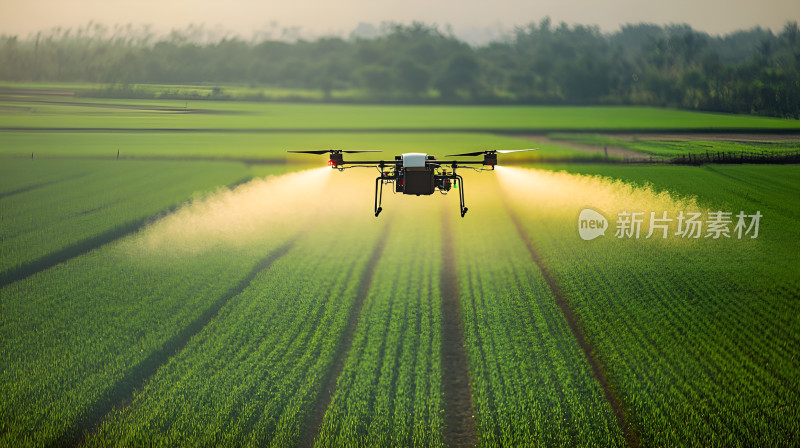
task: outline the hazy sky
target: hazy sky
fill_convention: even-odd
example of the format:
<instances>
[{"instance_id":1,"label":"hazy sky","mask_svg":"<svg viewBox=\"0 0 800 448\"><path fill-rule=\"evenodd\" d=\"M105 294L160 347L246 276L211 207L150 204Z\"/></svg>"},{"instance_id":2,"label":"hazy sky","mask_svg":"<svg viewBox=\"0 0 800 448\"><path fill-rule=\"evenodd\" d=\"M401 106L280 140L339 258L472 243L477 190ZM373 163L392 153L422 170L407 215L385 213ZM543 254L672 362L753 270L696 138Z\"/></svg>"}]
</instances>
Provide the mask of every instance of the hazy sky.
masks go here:
<instances>
[{"instance_id":1,"label":"hazy sky","mask_svg":"<svg viewBox=\"0 0 800 448\"><path fill-rule=\"evenodd\" d=\"M111 26L118 24L150 24L157 33L201 23L207 28L230 30L248 39L257 31L270 29L270 23L277 23L280 28L299 26L306 35L336 34L346 36L360 21L377 25L384 21L408 23L414 20L452 26L457 35L475 29L507 29L539 20L548 15L556 23L561 22L599 25L602 31L613 31L626 23L650 22L660 24L687 23L697 29L716 34L759 26L779 31L788 20L800 21L800 0L501 0L338 0L332 1L310 0L58 0L0 0L0 34L26 36L31 33L59 26L73 28L84 26L91 20Z\"/></svg>"}]
</instances>

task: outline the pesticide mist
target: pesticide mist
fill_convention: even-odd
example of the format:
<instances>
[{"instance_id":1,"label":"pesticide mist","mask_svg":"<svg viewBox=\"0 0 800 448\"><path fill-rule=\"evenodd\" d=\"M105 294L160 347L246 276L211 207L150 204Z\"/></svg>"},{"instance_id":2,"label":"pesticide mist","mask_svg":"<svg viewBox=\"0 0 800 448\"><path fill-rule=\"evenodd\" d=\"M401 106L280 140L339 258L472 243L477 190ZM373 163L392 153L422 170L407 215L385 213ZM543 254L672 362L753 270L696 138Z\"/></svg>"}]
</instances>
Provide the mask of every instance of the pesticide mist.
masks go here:
<instances>
[{"instance_id":1,"label":"pesticide mist","mask_svg":"<svg viewBox=\"0 0 800 448\"><path fill-rule=\"evenodd\" d=\"M348 212L350 202L336 203L330 193L331 188L339 193L357 197L349 180L341 177L332 182L332 169L324 167L254 180L232 189L222 189L204 198L187 203L178 210L151 224L131 242L132 249L140 253L170 255L195 254L211 250L242 249L271 241L289 238L319 219L332 219ZM353 201L364 201L363 197Z\"/></svg>"}]
</instances>

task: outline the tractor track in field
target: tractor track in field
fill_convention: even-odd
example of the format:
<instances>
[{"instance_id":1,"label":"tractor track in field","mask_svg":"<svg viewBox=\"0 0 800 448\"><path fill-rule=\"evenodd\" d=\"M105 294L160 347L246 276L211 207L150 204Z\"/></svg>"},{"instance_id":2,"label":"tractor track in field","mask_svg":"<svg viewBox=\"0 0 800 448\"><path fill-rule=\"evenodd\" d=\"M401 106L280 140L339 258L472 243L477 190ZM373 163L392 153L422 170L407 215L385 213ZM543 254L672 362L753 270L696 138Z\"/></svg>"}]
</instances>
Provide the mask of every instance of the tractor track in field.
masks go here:
<instances>
[{"instance_id":1,"label":"tractor track in field","mask_svg":"<svg viewBox=\"0 0 800 448\"><path fill-rule=\"evenodd\" d=\"M59 437L48 445L52 447L78 446L83 444L86 438L96 432L110 413L115 410L121 410L130 405L136 390L140 389L157 373L158 369L183 350L191 339L205 328L218 314L222 307L245 290L260 272L267 270L290 250L301 236L301 232L299 234L258 261L248 274L213 303L195 319L162 345L161 349L155 351L131 369L131 371L118 381L100 397L91 408L85 412Z\"/></svg>"},{"instance_id":2,"label":"tractor track in field","mask_svg":"<svg viewBox=\"0 0 800 448\"><path fill-rule=\"evenodd\" d=\"M472 400L471 385L460 303L455 251L450 213L443 207L442 246L443 261L440 282L442 305L442 331L441 352L443 376L442 380L444 408L444 427L443 436L445 445L449 447L473 447L478 445L479 441L476 427L474 405Z\"/></svg>"},{"instance_id":3,"label":"tractor track in field","mask_svg":"<svg viewBox=\"0 0 800 448\"><path fill-rule=\"evenodd\" d=\"M313 447L316 438L320 433L325 414L330 405L336 390L337 381L344 369L345 364L352 347L357 326L360 320L362 310L373 281L375 268L383 253L391 228L391 220L385 226L369 258L364 272L360 280L354 305L350 313L343 337L336 354L333 367L329 375L323 382L325 386L317 400L314 409L310 414L306 422L305 428L298 444L301 447Z\"/></svg>"},{"instance_id":4,"label":"tractor track in field","mask_svg":"<svg viewBox=\"0 0 800 448\"><path fill-rule=\"evenodd\" d=\"M145 217L133 220L108 230L69 245L65 247L0 273L0 288L29 277L92 251L136 232L142 229L152 222L177 210L184 203L179 203ZM252 179L248 177L227 186L230 190Z\"/></svg>"},{"instance_id":5,"label":"tractor track in field","mask_svg":"<svg viewBox=\"0 0 800 448\"><path fill-rule=\"evenodd\" d=\"M588 362L594 376L598 380L606 398L610 405L625 439L627 446L633 448L637 448L641 446L640 436L627 417L625 407L619 398L608 377L601 361L594 353L591 344L587 341L580 324L579 319L569 305L565 295L554 276L543 261L527 236L520 220L509 204L507 199L503 197L502 202L520 237L523 241L532 259L541 272L548 286L554 295L556 303L565 318L566 322Z\"/></svg>"}]
</instances>

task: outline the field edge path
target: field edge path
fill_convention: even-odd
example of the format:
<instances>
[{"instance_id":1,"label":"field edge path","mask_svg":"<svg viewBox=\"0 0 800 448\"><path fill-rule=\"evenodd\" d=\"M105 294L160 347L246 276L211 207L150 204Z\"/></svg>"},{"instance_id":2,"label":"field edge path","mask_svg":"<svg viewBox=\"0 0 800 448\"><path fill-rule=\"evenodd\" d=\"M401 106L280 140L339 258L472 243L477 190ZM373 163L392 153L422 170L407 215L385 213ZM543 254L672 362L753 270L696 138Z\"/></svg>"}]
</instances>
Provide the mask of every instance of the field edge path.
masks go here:
<instances>
[{"instance_id":1,"label":"field edge path","mask_svg":"<svg viewBox=\"0 0 800 448\"><path fill-rule=\"evenodd\" d=\"M510 206L507 198L503 197L502 202L520 237L523 241L532 259L543 275L544 279L554 296L557 305L564 316L568 326L587 360L594 376L598 381L622 431L628 447L637 448L641 446L641 441L638 433L627 417L625 407L618 397L607 376L603 365L593 351L591 345L587 342L578 318L567 302L566 297L552 273L547 267L531 243L518 216Z\"/></svg>"},{"instance_id":2,"label":"field edge path","mask_svg":"<svg viewBox=\"0 0 800 448\"><path fill-rule=\"evenodd\" d=\"M334 365L328 377L322 382L326 385L317 399L315 408L309 415L301 438L298 442L298 446L308 448L313 447L322 426L325 414L335 394L337 382L342 373L353 344L356 329L358 325L363 307L372 284L375 268L382 255L387 242L391 227L391 220L385 226L368 260L358 286L355 302L349 316L347 325L335 357Z\"/></svg>"},{"instance_id":3,"label":"field edge path","mask_svg":"<svg viewBox=\"0 0 800 448\"><path fill-rule=\"evenodd\" d=\"M53 447L78 446L83 444L86 437L95 432L109 414L116 409L121 409L130 404L136 390L141 389L160 367L182 351L191 339L206 327L217 315L223 306L246 289L260 272L268 269L294 246L300 235L296 235L284 244L276 248L256 263L249 273L170 339L164 342L161 348L155 351L131 369L132 370L105 392L95 404L72 424L62 435L49 445Z\"/></svg>"},{"instance_id":4,"label":"field edge path","mask_svg":"<svg viewBox=\"0 0 800 448\"><path fill-rule=\"evenodd\" d=\"M478 445L479 441L474 417L475 413L471 389L471 381L465 343L459 292L451 218L447 210L442 207L442 269L440 279L442 322L441 358L442 362L442 379L444 410L444 426L443 437L446 447L473 447Z\"/></svg>"}]
</instances>

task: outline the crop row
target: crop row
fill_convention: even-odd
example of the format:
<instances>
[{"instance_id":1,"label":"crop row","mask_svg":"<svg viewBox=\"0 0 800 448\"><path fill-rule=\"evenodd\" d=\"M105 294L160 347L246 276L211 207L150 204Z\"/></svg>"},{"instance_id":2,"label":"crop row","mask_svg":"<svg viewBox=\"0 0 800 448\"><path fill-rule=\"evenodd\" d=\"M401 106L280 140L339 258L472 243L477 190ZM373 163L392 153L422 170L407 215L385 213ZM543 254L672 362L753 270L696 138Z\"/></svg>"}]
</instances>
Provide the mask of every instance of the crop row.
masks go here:
<instances>
[{"instance_id":1,"label":"crop row","mask_svg":"<svg viewBox=\"0 0 800 448\"><path fill-rule=\"evenodd\" d=\"M13 178L3 182L3 189L19 192L0 198L0 207L3 213L0 272L9 270L80 242L124 226L131 222L137 222L190 199L199 192L213 190L219 185L230 184L248 175L246 167L233 163L203 163L181 164L165 162L120 162L45 160L24 161L4 160L2 171L15 171ZM41 174L42 179L34 183L29 179L38 179ZM56 167L61 174L54 173Z\"/></svg>"},{"instance_id":2,"label":"crop row","mask_svg":"<svg viewBox=\"0 0 800 448\"><path fill-rule=\"evenodd\" d=\"M0 288L0 348L5 362L0 379L0 445L70 443L79 429L101 417L107 407L143 379L142 375L155 368L192 333L189 329L202 326L210 311L238 293L248 282L248 273L289 242L306 224L308 214L295 213L290 223L277 211L286 206L283 201L304 198L296 194L291 198L279 194L294 182L305 182L303 174L256 182L254 186L220 194L181 210L141 232ZM237 231L232 237L227 233L232 227L249 231ZM251 214L231 212L242 208L251 210ZM252 203L260 199L254 211Z\"/></svg>"},{"instance_id":3,"label":"crop row","mask_svg":"<svg viewBox=\"0 0 800 448\"><path fill-rule=\"evenodd\" d=\"M520 182L507 190L527 235L561 286L626 409L626 414L647 446L715 446L792 445L797 439L800 420L791 403L800 399L796 360L800 343L797 296L800 290L796 277L797 242L790 235L798 211L787 204L797 203L796 188L787 187L784 179L771 180L755 172L739 180L740 167L716 167L712 170L680 169L654 171L653 178L663 188L674 178L682 196L694 191L700 204L716 210L759 210L770 219L763 223L759 239L747 241L656 241L600 239L588 242L579 239L574 219L588 199L602 194L611 199L604 211L612 214L617 210L635 207L664 207L664 196L652 196L648 205L645 196L612 189L606 181L594 180L593 187L574 175L574 197L558 202L558 208L574 208L574 215L558 212L543 189L530 189ZM547 177L533 170L527 174L531 179ZM775 260L790 261L788 265L775 264ZM731 173L719 177L717 169Z\"/></svg>"},{"instance_id":4,"label":"crop row","mask_svg":"<svg viewBox=\"0 0 800 448\"><path fill-rule=\"evenodd\" d=\"M216 129L353 129L492 129L602 129L747 128L798 129L796 121L745 115L717 114L661 108L605 106L601 107L497 106L418 106L314 104L267 102L200 100L196 101L112 99L108 100L81 98L80 103L64 102L60 96L59 102L25 101L2 101L0 105L13 107L21 112L0 116L0 126L15 128L38 127L91 128ZM181 107L190 113L164 113Z\"/></svg>"},{"instance_id":5,"label":"crop row","mask_svg":"<svg viewBox=\"0 0 800 448\"><path fill-rule=\"evenodd\" d=\"M246 290L229 301L216 318L152 378L142 390L136 393L130 405L112 413L89 441L90 446L190 445L231 446L295 446L302 436L301 431L313 409L332 366L365 272L367 260L376 245L380 226L368 230L362 229L338 232L322 227L310 230L287 254L257 276Z\"/></svg>"},{"instance_id":6,"label":"crop row","mask_svg":"<svg viewBox=\"0 0 800 448\"><path fill-rule=\"evenodd\" d=\"M500 191L493 179L480 179L480 185L473 188L484 190L484 195L472 194L472 208L481 212L455 225L460 296L472 386L478 420L478 434L482 446L622 446L625 442L611 408L556 303L555 298L498 199Z\"/></svg>"},{"instance_id":7,"label":"crop row","mask_svg":"<svg viewBox=\"0 0 800 448\"><path fill-rule=\"evenodd\" d=\"M413 150L441 156L461 151L465 148L498 147L511 149L529 147L529 143L524 140L499 135L467 133L426 133L422 139L419 134L399 131L395 133L379 132L337 132L333 128L331 132L295 132L261 133L228 131L216 132L146 132L124 133L105 132L93 133L42 133L18 131L3 132L3 140L0 144L0 158L26 158L25 162L30 162L31 152L35 153L35 163L51 158L77 157L98 158L113 160L119 150L121 161L140 158L149 159L201 159L222 161L239 159L272 161L288 159L296 163L323 164L327 160L306 155L287 155L287 150L336 147L352 150L383 150L383 157ZM525 157L551 157L564 158L585 153L562 146L544 143L546 151L525 154Z\"/></svg>"},{"instance_id":8,"label":"crop row","mask_svg":"<svg viewBox=\"0 0 800 448\"><path fill-rule=\"evenodd\" d=\"M413 209L391 210L399 215L394 220L386 247L377 266L342 373L337 379L335 393L325 415L315 446L442 446L443 418L441 348L441 297L439 287L441 266L440 209L421 201Z\"/></svg>"},{"instance_id":9,"label":"crop row","mask_svg":"<svg viewBox=\"0 0 800 448\"><path fill-rule=\"evenodd\" d=\"M132 371L202 315L203 311L228 293L258 261L258 253L245 253L237 257L201 256L187 258L178 263L173 259L148 261L146 266L139 259L131 259L120 243L83 256L3 288L0 318L1 347L6 365L0 378L4 386L0 394L0 444L15 445L26 439L38 445L62 438L79 421L90 419L97 403L120 383L128 381Z\"/></svg>"}]
</instances>

